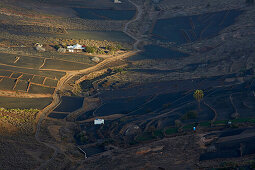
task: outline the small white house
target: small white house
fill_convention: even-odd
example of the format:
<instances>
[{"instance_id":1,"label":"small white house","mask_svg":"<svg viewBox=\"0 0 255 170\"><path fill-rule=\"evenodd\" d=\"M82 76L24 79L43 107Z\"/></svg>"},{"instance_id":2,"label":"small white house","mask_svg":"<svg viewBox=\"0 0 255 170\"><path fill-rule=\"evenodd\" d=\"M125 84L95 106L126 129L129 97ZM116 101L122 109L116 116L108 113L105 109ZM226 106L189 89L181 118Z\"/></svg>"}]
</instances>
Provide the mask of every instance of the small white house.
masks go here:
<instances>
[{"instance_id":1,"label":"small white house","mask_svg":"<svg viewBox=\"0 0 255 170\"><path fill-rule=\"evenodd\" d=\"M81 46L83 45L77 44L72 46L67 46L68 53L69 52L83 52L81 51L85 49L85 47Z\"/></svg>"},{"instance_id":2,"label":"small white house","mask_svg":"<svg viewBox=\"0 0 255 170\"><path fill-rule=\"evenodd\" d=\"M122 2L118 0L114 0L114 3L122 3Z\"/></svg>"},{"instance_id":3,"label":"small white house","mask_svg":"<svg viewBox=\"0 0 255 170\"><path fill-rule=\"evenodd\" d=\"M95 125L99 125L104 124L104 119L95 119L94 122Z\"/></svg>"}]
</instances>

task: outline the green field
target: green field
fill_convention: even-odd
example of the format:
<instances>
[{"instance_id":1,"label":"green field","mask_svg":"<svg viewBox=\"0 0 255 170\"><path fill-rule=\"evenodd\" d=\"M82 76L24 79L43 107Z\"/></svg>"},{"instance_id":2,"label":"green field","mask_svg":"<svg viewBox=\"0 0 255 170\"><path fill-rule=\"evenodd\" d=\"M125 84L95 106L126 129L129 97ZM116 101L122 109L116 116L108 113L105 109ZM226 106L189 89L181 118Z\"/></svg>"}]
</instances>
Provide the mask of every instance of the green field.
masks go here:
<instances>
[{"instance_id":1,"label":"green field","mask_svg":"<svg viewBox=\"0 0 255 170\"><path fill-rule=\"evenodd\" d=\"M52 99L53 98L21 98L5 97L1 97L0 95L0 107L3 107L9 109L17 109L15 108L24 109L31 109L29 108L38 109L42 109L51 103Z\"/></svg>"}]
</instances>

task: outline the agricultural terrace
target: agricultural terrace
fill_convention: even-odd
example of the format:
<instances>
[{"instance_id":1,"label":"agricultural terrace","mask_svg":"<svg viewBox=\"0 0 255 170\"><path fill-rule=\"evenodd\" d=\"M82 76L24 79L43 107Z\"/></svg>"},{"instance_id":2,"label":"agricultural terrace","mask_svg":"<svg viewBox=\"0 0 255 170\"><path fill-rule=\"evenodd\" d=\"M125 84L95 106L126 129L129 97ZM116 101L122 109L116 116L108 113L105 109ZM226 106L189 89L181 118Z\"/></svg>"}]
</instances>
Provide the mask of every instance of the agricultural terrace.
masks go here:
<instances>
[{"instance_id":1,"label":"agricultural terrace","mask_svg":"<svg viewBox=\"0 0 255 170\"><path fill-rule=\"evenodd\" d=\"M66 71L75 70L79 70L87 68L96 64L95 62L91 61L91 57L85 55L73 54L63 54L63 58L60 57L60 54L56 54L56 56L48 57L50 53L46 53L46 57L44 57L42 52L40 55L24 55L5 53L0 53L0 90L10 91L39 94L53 94L54 90L56 87L60 78L64 76ZM77 57L76 61L75 61L74 57Z\"/></svg>"}]
</instances>

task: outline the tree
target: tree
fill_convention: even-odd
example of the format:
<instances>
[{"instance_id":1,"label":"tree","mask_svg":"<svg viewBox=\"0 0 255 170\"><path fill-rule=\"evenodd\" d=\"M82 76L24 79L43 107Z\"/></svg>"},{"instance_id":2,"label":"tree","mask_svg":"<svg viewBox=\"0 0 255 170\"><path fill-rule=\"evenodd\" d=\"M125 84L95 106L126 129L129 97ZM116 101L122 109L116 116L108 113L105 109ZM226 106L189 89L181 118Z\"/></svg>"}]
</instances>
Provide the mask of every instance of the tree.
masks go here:
<instances>
[{"instance_id":1,"label":"tree","mask_svg":"<svg viewBox=\"0 0 255 170\"><path fill-rule=\"evenodd\" d=\"M200 103L203 98L204 95L203 90L196 90L193 95L193 97L197 100L199 109L200 111Z\"/></svg>"}]
</instances>

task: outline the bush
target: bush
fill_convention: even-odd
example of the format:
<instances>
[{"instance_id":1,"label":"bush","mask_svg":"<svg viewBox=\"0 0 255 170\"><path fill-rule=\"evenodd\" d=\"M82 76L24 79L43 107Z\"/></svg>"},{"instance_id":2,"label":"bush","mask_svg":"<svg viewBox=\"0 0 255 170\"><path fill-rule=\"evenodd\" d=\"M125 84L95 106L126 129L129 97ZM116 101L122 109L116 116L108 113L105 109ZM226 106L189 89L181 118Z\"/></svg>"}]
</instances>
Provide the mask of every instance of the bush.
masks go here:
<instances>
[{"instance_id":1,"label":"bush","mask_svg":"<svg viewBox=\"0 0 255 170\"><path fill-rule=\"evenodd\" d=\"M114 52L118 50L115 46L108 46L105 48L111 52Z\"/></svg>"},{"instance_id":2,"label":"bush","mask_svg":"<svg viewBox=\"0 0 255 170\"><path fill-rule=\"evenodd\" d=\"M123 47L119 44L117 44L116 47L118 50L121 49L123 49Z\"/></svg>"},{"instance_id":3,"label":"bush","mask_svg":"<svg viewBox=\"0 0 255 170\"><path fill-rule=\"evenodd\" d=\"M97 48L93 46L87 46L85 50L86 52L91 53L96 53L97 52Z\"/></svg>"},{"instance_id":4,"label":"bush","mask_svg":"<svg viewBox=\"0 0 255 170\"><path fill-rule=\"evenodd\" d=\"M127 69L125 68L115 68L112 70L116 73L121 73L125 71L127 71Z\"/></svg>"}]
</instances>

